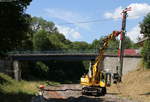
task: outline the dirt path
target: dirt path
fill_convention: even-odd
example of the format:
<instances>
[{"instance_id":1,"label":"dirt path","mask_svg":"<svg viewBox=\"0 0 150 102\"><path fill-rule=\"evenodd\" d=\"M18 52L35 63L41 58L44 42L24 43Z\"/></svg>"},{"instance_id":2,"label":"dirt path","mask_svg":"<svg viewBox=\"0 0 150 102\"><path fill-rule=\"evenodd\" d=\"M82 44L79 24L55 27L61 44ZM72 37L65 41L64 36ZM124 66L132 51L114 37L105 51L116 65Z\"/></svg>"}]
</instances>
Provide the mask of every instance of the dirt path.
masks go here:
<instances>
[{"instance_id":1,"label":"dirt path","mask_svg":"<svg viewBox=\"0 0 150 102\"><path fill-rule=\"evenodd\" d=\"M64 85L56 86L50 86L45 89L48 90L44 92L44 96L45 100L44 102L136 102L138 101L133 101L125 99L120 98L114 95L112 94L114 93L109 93L106 95L102 97L103 96L98 97L92 96L82 96L81 91L81 86L78 84L62 84ZM34 102L41 102L40 100L38 101L38 99L34 98L35 99L31 101ZM34 101L35 100L37 101Z\"/></svg>"}]
</instances>

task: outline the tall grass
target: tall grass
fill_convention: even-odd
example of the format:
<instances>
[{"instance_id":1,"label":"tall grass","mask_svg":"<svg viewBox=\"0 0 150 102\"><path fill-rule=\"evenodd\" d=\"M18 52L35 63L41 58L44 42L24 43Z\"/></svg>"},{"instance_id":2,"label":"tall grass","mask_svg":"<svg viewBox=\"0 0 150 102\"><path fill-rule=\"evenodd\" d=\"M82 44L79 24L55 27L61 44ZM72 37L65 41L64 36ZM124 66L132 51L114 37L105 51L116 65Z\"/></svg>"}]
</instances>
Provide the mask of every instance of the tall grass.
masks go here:
<instances>
[{"instance_id":1,"label":"tall grass","mask_svg":"<svg viewBox=\"0 0 150 102\"><path fill-rule=\"evenodd\" d=\"M45 81L24 81L24 80L17 82L19 81L14 80L10 77L9 76L2 73L0 73L0 102L30 102L31 98L38 92L38 87L41 83L42 84L46 85L46 82ZM58 84L57 83L53 82L47 82L50 85Z\"/></svg>"}]
</instances>

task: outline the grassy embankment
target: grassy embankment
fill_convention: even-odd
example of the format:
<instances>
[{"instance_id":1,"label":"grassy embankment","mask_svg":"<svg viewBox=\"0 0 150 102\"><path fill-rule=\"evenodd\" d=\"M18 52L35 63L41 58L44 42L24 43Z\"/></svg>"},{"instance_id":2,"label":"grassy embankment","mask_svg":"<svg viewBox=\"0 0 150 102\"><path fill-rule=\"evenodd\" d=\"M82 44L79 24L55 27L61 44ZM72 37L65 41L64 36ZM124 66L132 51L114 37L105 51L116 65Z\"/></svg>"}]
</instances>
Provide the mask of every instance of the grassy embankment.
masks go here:
<instances>
[{"instance_id":1,"label":"grassy embankment","mask_svg":"<svg viewBox=\"0 0 150 102\"><path fill-rule=\"evenodd\" d=\"M113 85L109 88L109 92L112 93L116 94L121 97L125 97L132 100L136 100L140 102L150 102L150 69L146 69L140 68L134 71L130 72L127 74L123 76L123 82L118 84L119 85Z\"/></svg>"},{"instance_id":2,"label":"grassy embankment","mask_svg":"<svg viewBox=\"0 0 150 102\"><path fill-rule=\"evenodd\" d=\"M30 101L32 97L33 96L38 92L38 88L37 87L41 84L46 84L46 82L44 81L33 81L27 82L29 81L23 81L23 80L19 82L18 82L14 80L10 77L9 76L2 73L0 73L0 102L30 102ZM58 84L54 82L49 82L49 84L53 85L54 84Z\"/></svg>"}]
</instances>

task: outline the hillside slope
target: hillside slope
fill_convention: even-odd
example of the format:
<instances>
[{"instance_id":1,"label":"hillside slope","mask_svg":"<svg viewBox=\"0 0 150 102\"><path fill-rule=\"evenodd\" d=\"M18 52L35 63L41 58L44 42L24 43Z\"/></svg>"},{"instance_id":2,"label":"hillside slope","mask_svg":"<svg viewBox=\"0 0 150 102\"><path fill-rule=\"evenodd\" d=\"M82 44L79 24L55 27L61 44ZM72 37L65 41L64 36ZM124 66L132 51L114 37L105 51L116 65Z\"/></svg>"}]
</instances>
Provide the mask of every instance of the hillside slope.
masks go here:
<instances>
[{"instance_id":1,"label":"hillside slope","mask_svg":"<svg viewBox=\"0 0 150 102\"><path fill-rule=\"evenodd\" d=\"M113 93L118 95L122 97L122 96L125 97L126 97L130 99L136 100L140 102L150 102L150 70L138 69L137 70L130 72L127 74L123 76L123 82L116 85L112 85L109 89L108 87L110 93Z\"/></svg>"}]
</instances>

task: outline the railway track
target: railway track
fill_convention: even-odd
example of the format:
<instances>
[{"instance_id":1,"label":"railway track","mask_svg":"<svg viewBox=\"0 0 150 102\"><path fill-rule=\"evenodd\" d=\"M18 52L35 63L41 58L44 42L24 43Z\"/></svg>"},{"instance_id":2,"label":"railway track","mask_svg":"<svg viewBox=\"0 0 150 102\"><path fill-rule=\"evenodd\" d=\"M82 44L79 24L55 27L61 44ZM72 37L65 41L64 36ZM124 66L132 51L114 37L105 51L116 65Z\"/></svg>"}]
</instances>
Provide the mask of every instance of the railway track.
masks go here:
<instances>
[{"instance_id":1,"label":"railway track","mask_svg":"<svg viewBox=\"0 0 150 102\"><path fill-rule=\"evenodd\" d=\"M78 84L62 84L64 85L54 86L50 86L46 87L44 92L43 95L42 100L40 96L39 98L38 96L33 98L32 101L33 102L138 102L136 101L130 100L122 98L117 97L117 96L112 93L109 93L104 96L97 97L93 96L83 96L81 93L81 86Z\"/></svg>"}]
</instances>

